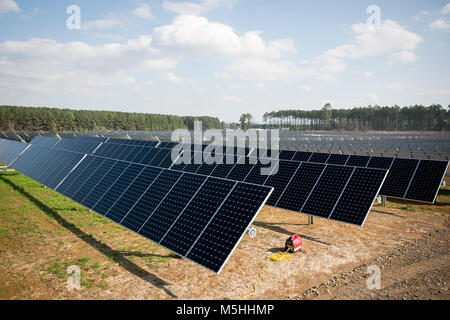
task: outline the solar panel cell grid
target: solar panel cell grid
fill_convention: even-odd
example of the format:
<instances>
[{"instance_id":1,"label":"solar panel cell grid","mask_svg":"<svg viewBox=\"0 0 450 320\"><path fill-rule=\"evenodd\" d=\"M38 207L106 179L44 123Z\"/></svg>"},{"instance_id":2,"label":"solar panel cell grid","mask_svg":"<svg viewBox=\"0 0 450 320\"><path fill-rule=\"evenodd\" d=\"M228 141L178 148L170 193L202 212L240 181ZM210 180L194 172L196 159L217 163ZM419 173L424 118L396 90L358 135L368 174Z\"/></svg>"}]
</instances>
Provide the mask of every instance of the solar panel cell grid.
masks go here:
<instances>
[{"instance_id":1,"label":"solar panel cell grid","mask_svg":"<svg viewBox=\"0 0 450 320\"><path fill-rule=\"evenodd\" d=\"M416 170L419 161L414 159L402 159L398 158L395 159L389 172L386 178L385 183L381 189L380 194L389 196L394 197L402 198L406 192L412 178Z\"/></svg>"},{"instance_id":2,"label":"solar panel cell grid","mask_svg":"<svg viewBox=\"0 0 450 320\"><path fill-rule=\"evenodd\" d=\"M191 199L206 179L206 177L185 173L183 175L174 186L158 207L152 214L148 221L143 226L139 233L158 243L168 230L178 216L180 212L182 212Z\"/></svg>"},{"instance_id":3,"label":"solar panel cell grid","mask_svg":"<svg viewBox=\"0 0 450 320\"><path fill-rule=\"evenodd\" d=\"M306 202L304 206L300 211L304 213L327 218L330 214L334 206L352 173L354 168L350 167L345 167L332 165L328 165L321 176Z\"/></svg>"},{"instance_id":4,"label":"solar panel cell grid","mask_svg":"<svg viewBox=\"0 0 450 320\"><path fill-rule=\"evenodd\" d=\"M158 168L150 167L145 167L139 175L122 195L118 198L116 203L110 208L106 215L109 218L119 223L120 223L144 193L152 184L161 172L162 170Z\"/></svg>"},{"instance_id":5,"label":"solar panel cell grid","mask_svg":"<svg viewBox=\"0 0 450 320\"><path fill-rule=\"evenodd\" d=\"M439 161L421 160L418 166L413 179L405 196L408 199L421 199L428 202L434 202L444 175L447 169L448 163L447 161Z\"/></svg>"},{"instance_id":6,"label":"solar panel cell grid","mask_svg":"<svg viewBox=\"0 0 450 320\"><path fill-rule=\"evenodd\" d=\"M278 207L294 211L299 212L315 184L321 175L326 165L322 164L309 163L303 162L298 169L288 186L283 193L276 205Z\"/></svg>"},{"instance_id":7,"label":"solar panel cell grid","mask_svg":"<svg viewBox=\"0 0 450 320\"><path fill-rule=\"evenodd\" d=\"M274 206L278 201L283 192L291 180L293 176L301 163L295 162L279 160L279 167L274 169L271 174L266 181L264 185L274 187L274 190L266 203L268 205ZM274 174L277 168L278 172Z\"/></svg>"},{"instance_id":8,"label":"solar panel cell grid","mask_svg":"<svg viewBox=\"0 0 450 320\"><path fill-rule=\"evenodd\" d=\"M181 172L169 171L165 170L158 175L158 176L148 188L123 219L122 224L131 230L138 232L160 203L174 186L183 174Z\"/></svg>"},{"instance_id":9,"label":"solar panel cell grid","mask_svg":"<svg viewBox=\"0 0 450 320\"><path fill-rule=\"evenodd\" d=\"M332 219L362 226L377 194L379 187L386 175L386 171L383 170L371 169L356 168L353 174L339 200L334 210L329 218Z\"/></svg>"},{"instance_id":10,"label":"solar panel cell grid","mask_svg":"<svg viewBox=\"0 0 450 320\"><path fill-rule=\"evenodd\" d=\"M268 187L265 190L264 187L245 184L238 184L232 191L201 235L186 256L201 264L215 272L219 272L239 241L245 231L253 220L262 202L267 198L271 191Z\"/></svg>"},{"instance_id":11,"label":"solar panel cell grid","mask_svg":"<svg viewBox=\"0 0 450 320\"><path fill-rule=\"evenodd\" d=\"M177 219L163 238L161 242L162 245L184 256L211 219L235 184L236 182L213 178L207 178L206 182L201 187L188 205L177 218Z\"/></svg>"},{"instance_id":12,"label":"solar panel cell grid","mask_svg":"<svg viewBox=\"0 0 450 320\"><path fill-rule=\"evenodd\" d=\"M144 166L135 164L130 164L123 172L120 176L112 185L108 186L109 187L105 193L101 197L93 208L97 212L101 214L105 215L120 197L127 189L144 168ZM101 183L108 183L107 179L103 179ZM120 222L115 220L113 221Z\"/></svg>"}]
</instances>

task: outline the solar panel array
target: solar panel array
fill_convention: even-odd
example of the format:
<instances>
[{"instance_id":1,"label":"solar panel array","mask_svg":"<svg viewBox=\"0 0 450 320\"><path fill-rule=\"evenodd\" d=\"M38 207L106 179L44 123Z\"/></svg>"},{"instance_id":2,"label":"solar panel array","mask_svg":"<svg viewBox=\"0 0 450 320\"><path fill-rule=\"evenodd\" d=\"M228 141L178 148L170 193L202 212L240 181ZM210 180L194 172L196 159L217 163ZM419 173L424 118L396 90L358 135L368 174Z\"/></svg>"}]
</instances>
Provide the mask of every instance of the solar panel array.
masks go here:
<instances>
[{"instance_id":1,"label":"solar panel array","mask_svg":"<svg viewBox=\"0 0 450 320\"><path fill-rule=\"evenodd\" d=\"M217 273L221 270L245 232L272 192L272 187L262 186L177 171L91 155L35 145L31 145L12 166L16 170L92 210L138 234L145 237L174 252ZM80 147L74 144L69 147Z\"/></svg>"},{"instance_id":2,"label":"solar panel array","mask_svg":"<svg viewBox=\"0 0 450 320\"><path fill-rule=\"evenodd\" d=\"M371 156L338 154L285 150L279 150L279 159L285 160L320 163L371 168L388 169L389 171L379 195L395 198L405 199L423 202L434 203L441 183L447 170L448 165L448 161L439 160L411 159ZM269 154L274 151L269 151L257 149L224 147L222 153L238 155L238 149L242 149L243 154L253 157ZM156 141L130 140L120 139L90 138L99 141L104 141L105 145L109 143L133 145L139 143L146 145L156 144ZM186 166L185 171L191 172L195 172L199 169L198 173L209 175L212 166L203 166L200 170L201 164L193 164ZM179 144L172 142L162 142L157 145L158 148L173 148ZM163 164L156 164L156 160L161 160L158 156L152 165L162 165L169 168L171 164L170 154L165 153L167 157ZM219 170L226 170L230 165L225 164L216 170L213 176L218 176ZM433 177L432 179L423 179L415 178L416 174ZM128 149L122 155L128 154L131 158L132 149ZM234 173L228 179L238 180ZM111 157L117 157L117 154L107 154ZM252 182L257 184L260 179L257 179ZM191 148L193 151L196 147L192 145ZM201 148L205 149L206 145L202 145ZM74 140L86 138L78 137ZM240 169L246 170L248 166ZM164 154L161 152L160 157Z\"/></svg>"},{"instance_id":3,"label":"solar panel array","mask_svg":"<svg viewBox=\"0 0 450 320\"><path fill-rule=\"evenodd\" d=\"M249 153L251 149L224 148L222 153L218 153L216 163L211 158L216 156L214 152L198 163L194 163L195 157L202 156L203 152L192 152L189 164L173 164L172 157L173 148L178 143L160 143L157 148L137 145L131 143L119 144L119 142L133 140L110 139L103 142L95 151L96 156L163 168L167 168L188 173L194 173L210 177L221 178L274 187L274 191L266 204L281 208L309 214L338 221L359 225L363 224L382 183L386 175L386 170L355 169L355 173L344 166L319 165L315 164L309 166L305 163L285 160L276 161L275 165L278 169L278 173L273 175L261 174L261 170L266 165L250 157L236 155ZM352 201L346 205L339 203L350 197L345 190L358 182L361 175L366 177L370 185L359 184L352 195L357 205L352 205ZM340 214L339 210L346 207L351 207L345 216ZM323 175L311 176L311 170L326 173ZM206 145L201 146L191 146L191 151L195 149L205 149ZM314 184L306 184L302 182L309 179L313 179ZM319 206L311 204L319 199L323 203ZM299 193L305 194L305 198L295 197ZM227 162L227 156L232 158L232 163ZM341 198L344 193L347 198ZM80 141L84 139L74 139Z\"/></svg>"},{"instance_id":4,"label":"solar panel array","mask_svg":"<svg viewBox=\"0 0 450 320\"><path fill-rule=\"evenodd\" d=\"M434 203L441 184L447 170L448 165L448 161L439 160L414 159L353 155L318 153L299 151L292 153L292 151L281 150L279 155L280 159L287 159L295 161L302 161L360 167L384 169L388 169L389 171L379 195L396 198L425 202ZM265 154L266 150L258 151L254 148L249 155L256 157L258 152ZM428 176L430 179L423 179Z\"/></svg>"},{"instance_id":5,"label":"solar panel array","mask_svg":"<svg viewBox=\"0 0 450 320\"><path fill-rule=\"evenodd\" d=\"M28 144L4 139L0 139L0 163L2 163L7 166L10 166L19 155L30 146Z\"/></svg>"}]
</instances>

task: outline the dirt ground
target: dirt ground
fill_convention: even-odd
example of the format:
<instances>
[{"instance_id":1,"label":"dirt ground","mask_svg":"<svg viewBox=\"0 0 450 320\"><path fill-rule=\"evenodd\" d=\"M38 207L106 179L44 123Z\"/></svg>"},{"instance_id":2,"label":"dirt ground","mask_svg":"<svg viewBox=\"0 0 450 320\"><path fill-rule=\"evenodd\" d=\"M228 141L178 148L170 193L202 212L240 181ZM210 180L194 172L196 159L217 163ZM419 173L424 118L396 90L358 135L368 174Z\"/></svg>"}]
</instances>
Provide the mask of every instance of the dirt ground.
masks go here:
<instances>
[{"instance_id":1,"label":"dirt ground","mask_svg":"<svg viewBox=\"0 0 450 320\"><path fill-rule=\"evenodd\" d=\"M0 177L0 299L238 299L242 298L251 299L449 299L450 261L450 188L442 188L435 206L403 201L388 201L386 208L375 205L362 228L315 217L313 225L307 225L307 216L265 206L253 224L258 233L254 239L245 236L221 273L216 275L116 225L61 196L20 175L2 173ZM285 239L297 232L303 239L303 249L286 262L268 261L267 256L283 250ZM80 266L82 273L82 289L67 290L67 270L70 265ZM368 269L373 264L381 270L381 289L367 289Z\"/></svg>"}]
</instances>

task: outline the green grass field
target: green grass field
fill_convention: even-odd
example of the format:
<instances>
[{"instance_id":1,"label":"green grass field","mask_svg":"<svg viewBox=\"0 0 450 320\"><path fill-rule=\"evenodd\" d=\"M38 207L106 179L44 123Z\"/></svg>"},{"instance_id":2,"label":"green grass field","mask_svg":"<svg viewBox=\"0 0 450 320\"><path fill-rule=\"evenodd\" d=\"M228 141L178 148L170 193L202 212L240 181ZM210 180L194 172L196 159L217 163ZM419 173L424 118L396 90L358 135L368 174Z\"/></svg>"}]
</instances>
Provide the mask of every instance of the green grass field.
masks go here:
<instances>
[{"instance_id":1,"label":"green grass field","mask_svg":"<svg viewBox=\"0 0 450 320\"><path fill-rule=\"evenodd\" d=\"M147 273L146 268L153 268L170 259L180 258L166 250L87 209L67 198L16 172L1 172L0 180L0 271L0 298L17 295L27 288L27 281L37 275L32 273L28 280L19 272L11 275L11 268L15 262L13 257L21 257L34 267L40 280L50 276L62 285L68 277L66 270L69 265L78 265L82 272L82 286L87 290L94 288L103 289L107 288L106 280L117 275L117 266L124 268L136 275L145 277ZM45 255L39 254L45 246ZM9 282L14 283L14 287L8 286ZM23 282L24 286L16 285Z\"/></svg>"}]
</instances>

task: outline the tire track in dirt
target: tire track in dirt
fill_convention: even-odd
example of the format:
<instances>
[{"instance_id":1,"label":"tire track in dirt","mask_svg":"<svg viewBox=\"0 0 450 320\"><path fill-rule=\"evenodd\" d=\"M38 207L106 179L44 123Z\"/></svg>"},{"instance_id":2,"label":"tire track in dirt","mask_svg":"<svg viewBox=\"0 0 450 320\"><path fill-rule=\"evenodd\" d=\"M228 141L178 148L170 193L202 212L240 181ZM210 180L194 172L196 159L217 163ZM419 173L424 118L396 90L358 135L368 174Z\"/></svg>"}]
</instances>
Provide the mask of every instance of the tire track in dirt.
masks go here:
<instances>
[{"instance_id":1,"label":"tire track in dirt","mask_svg":"<svg viewBox=\"0 0 450 320\"><path fill-rule=\"evenodd\" d=\"M415 241L411 241L367 263L361 265L348 272L339 275L317 286L311 288L294 298L301 299L432 299L450 299L449 283L450 279L450 230L447 224L445 229L436 230ZM372 265L379 266L381 273L381 289L368 289L367 282L372 279L367 268Z\"/></svg>"}]
</instances>

